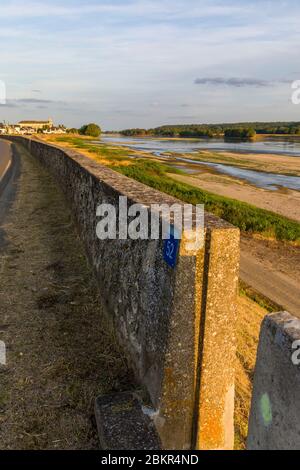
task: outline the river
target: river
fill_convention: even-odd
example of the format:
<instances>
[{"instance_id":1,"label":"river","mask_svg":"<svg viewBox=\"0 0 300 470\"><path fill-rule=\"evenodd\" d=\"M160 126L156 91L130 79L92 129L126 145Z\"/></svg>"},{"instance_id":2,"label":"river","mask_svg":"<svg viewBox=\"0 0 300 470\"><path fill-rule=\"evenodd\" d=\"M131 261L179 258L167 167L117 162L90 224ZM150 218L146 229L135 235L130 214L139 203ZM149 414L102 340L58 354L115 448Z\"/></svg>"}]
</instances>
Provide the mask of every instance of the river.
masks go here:
<instances>
[{"instance_id":1,"label":"river","mask_svg":"<svg viewBox=\"0 0 300 470\"><path fill-rule=\"evenodd\" d=\"M189 165L194 165L207 166L219 173L225 174L245 181L258 187L270 190L276 190L282 187L294 190L300 190L300 177L274 173L264 172L241 168L237 166L196 160L184 158L180 158L180 154L198 152L202 150L229 151L233 152L246 153L276 154L281 155L292 156L296 158L300 158L300 139L294 138L274 138L270 137L265 139L251 142L226 142L222 139L207 139L197 140L183 139L177 140L153 138L139 138L112 136L104 136L100 139L102 143L114 143L119 145L126 146L132 149L150 152L154 155L163 158L169 159L168 152L176 153L177 155L171 157L182 164L186 163L186 173L197 172L190 169ZM184 170L184 166L179 167Z\"/></svg>"},{"instance_id":2,"label":"river","mask_svg":"<svg viewBox=\"0 0 300 470\"><path fill-rule=\"evenodd\" d=\"M300 157L300 138L286 137L270 137L260 140L244 142L226 142L222 139L202 139L196 140L186 139L174 140L170 139L148 138L118 137L120 136L112 137L104 136L100 139L104 142L117 143L141 150L147 150L153 152L165 152L188 153L204 150L229 151L236 152L274 154Z\"/></svg>"}]
</instances>

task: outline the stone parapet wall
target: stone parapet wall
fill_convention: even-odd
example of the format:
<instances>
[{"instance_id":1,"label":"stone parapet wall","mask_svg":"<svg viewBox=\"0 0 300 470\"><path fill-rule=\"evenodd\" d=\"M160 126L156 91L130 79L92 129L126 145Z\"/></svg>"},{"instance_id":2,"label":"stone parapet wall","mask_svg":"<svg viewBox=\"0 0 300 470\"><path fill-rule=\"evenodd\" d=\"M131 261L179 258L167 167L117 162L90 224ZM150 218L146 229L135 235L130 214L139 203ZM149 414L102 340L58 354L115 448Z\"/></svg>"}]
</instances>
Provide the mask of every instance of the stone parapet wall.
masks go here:
<instances>
[{"instance_id":1,"label":"stone parapet wall","mask_svg":"<svg viewBox=\"0 0 300 470\"><path fill-rule=\"evenodd\" d=\"M74 151L47 144L36 139L9 136L10 140L27 148L54 176L62 188L72 208L81 237L85 245L88 258L94 269L100 293L112 324L129 362L139 381L148 391L153 406L155 424L165 449L223 449L233 447L233 419L236 299L239 261L239 230L222 220L210 214L205 214L204 246L193 252L187 251L187 240L184 233L180 244L177 263L174 269L165 262L163 254L164 240L99 240L96 236L96 208L101 203L109 203L118 208L119 196L127 196L129 205L138 203L148 207L152 204L184 204L174 198L130 179Z\"/></svg>"}]
</instances>

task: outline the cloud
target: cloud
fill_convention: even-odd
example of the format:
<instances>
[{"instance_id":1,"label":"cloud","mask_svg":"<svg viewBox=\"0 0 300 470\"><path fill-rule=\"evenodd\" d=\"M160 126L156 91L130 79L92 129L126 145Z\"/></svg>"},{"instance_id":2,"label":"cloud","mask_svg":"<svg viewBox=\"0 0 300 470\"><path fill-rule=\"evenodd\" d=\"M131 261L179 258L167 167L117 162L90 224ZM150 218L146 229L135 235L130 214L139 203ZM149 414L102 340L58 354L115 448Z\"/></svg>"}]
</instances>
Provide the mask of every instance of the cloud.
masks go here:
<instances>
[{"instance_id":1,"label":"cloud","mask_svg":"<svg viewBox=\"0 0 300 470\"><path fill-rule=\"evenodd\" d=\"M40 109L44 109L48 107L47 105L51 104L56 105L63 105L67 104L63 101L57 101L44 99L26 98L23 98L19 99L11 99L7 100L5 104L1 105L4 107L11 108L16 108L28 105L33 105Z\"/></svg>"},{"instance_id":2,"label":"cloud","mask_svg":"<svg viewBox=\"0 0 300 470\"><path fill-rule=\"evenodd\" d=\"M0 107L10 108L14 108L18 107L17 104L9 101L6 101L6 103L0 103Z\"/></svg>"},{"instance_id":3,"label":"cloud","mask_svg":"<svg viewBox=\"0 0 300 470\"><path fill-rule=\"evenodd\" d=\"M213 77L204 78L199 78L195 79L195 84L200 85L224 85L234 87L247 87L251 86L258 87L268 87L274 83L266 80L251 78L235 78Z\"/></svg>"},{"instance_id":4,"label":"cloud","mask_svg":"<svg viewBox=\"0 0 300 470\"><path fill-rule=\"evenodd\" d=\"M29 98L25 98L21 99L13 100L19 103L28 104L46 104L57 103L57 101L41 99Z\"/></svg>"},{"instance_id":5,"label":"cloud","mask_svg":"<svg viewBox=\"0 0 300 470\"><path fill-rule=\"evenodd\" d=\"M203 78L196 78L194 83L198 85L222 85L239 88L244 87L255 87L260 88L273 86L277 84L281 84L286 83L288 84L292 82L292 80L283 79L281 80L268 80L252 78L238 78L234 77L230 78L220 77L207 77Z\"/></svg>"},{"instance_id":6,"label":"cloud","mask_svg":"<svg viewBox=\"0 0 300 470\"><path fill-rule=\"evenodd\" d=\"M148 108L147 116L141 122L141 127L151 127L168 120L170 115L200 113L196 120L248 120L248 114L261 116L261 109L275 119L275 112L293 117L297 110L290 105L290 89L277 86L284 82L272 78L292 77L298 63L300 34L299 30L300 12L296 0L278 1L277 8L271 1L211 0L118 0L111 2L107 0L66 0L62 3L57 0L11 0L1 3L0 16L4 25L0 32L1 42L1 73L8 86L9 98L24 98L10 103L11 110L3 108L3 118L16 119L31 114L38 116L39 106L47 106L54 119L79 127L83 120L92 119L109 128L136 127L140 120L129 113L120 114L119 109L131 110L137 114ZM244 104L241 108L241 96L243 92L245 96ZM258 2L263 15L257 14ZM42 101L32 101L36 98L49 98ZM198 87L191 85L196 77ZM248 93L253 92L250 100Z\"/></svg>"},{"instance_id":7,"label":"cloud","mask_svg":"<svg viewBox=\"0 0 300 470\"><path fill-rule=\"evenodd\" d=\"M142 17L146 16L159 17L166 15L171 18L202 18L213 16L230 16L233 14L245 14L249 9L245 6L228 4L223 6L219 4L215 5L211 5L208 1L202 1L200 6L198 0L190 0L189 8L187 10L185 0L162 0L158 1L142 0L114 2L101 1L97 3L91 2L62 5L55 2L46 1L42 2L34 1L15 0L11 2L1 6L0 17L7 18L14 17L32 18L39 17L79 17L83 15L101 14Z\"/></svg>"}]
</instances>

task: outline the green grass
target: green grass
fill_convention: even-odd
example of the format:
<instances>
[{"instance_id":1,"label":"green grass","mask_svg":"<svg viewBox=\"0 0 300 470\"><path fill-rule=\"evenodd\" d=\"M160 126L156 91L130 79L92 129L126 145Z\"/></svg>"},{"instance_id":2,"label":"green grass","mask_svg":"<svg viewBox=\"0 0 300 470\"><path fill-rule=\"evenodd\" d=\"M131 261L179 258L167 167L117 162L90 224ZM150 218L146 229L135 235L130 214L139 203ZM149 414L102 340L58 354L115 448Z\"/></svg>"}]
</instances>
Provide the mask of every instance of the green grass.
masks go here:
<instances>
[{"instance_id":1,"label":"green grass","mask_svg":"<svg viewBox=\"0 0 300 470\"><path fill-rule=\"evenodd\" d=\"M133 159L128 159L128 149L102 145L95 145L88 139L84 139L80 137L63 136L56 138L56 142L66 142L79 149L84 149L93 153L96 158L107 159L107 165L113 167L113 169L129 177L175 197L185 202L193 204L204 204L206 211L210 212L220 217L238 227L244 232L253 233L283 241L300 243L300 223L263 209L258 208L247 203L224 197L196 188L187 184L175 181L166 174L169 173L182 173L181 171L152 160L148 157ZM126 166L121 164L125 162L129 163ZM138 156L137 152L131 151L134 153Z\"/></svg>"},{"instance_id":2,"label":"green grass","mask_svg":"<svg viewBox=\"0 0 300 470\"><path fill-rule=\"evenodd\" d=\"M177 182L167 176L164 166L160 165L155 162L146 162L145 160L139 159L130 166L126 166L114 167L114 169L129 177L141 182L156 189L171 195L185 202L193 204L204 204L207 211L212 213L226 220L239 228L243 231L253 233L258 233L268 237L273 237L277 239L292 242L300 242L300 224L276 214L256 207L249 204L210 193L181 182Z\"/></svg>"},{"instance_id":3,"label":"green grass","mask_svg":"<svg viewBox=\"0 0 300 470\"><path fill-rule=\"evenodd\" d=\"M93 144L91 141L96 140L91 138L87 139L86 137L85 139L78 137L72 137L64 136L62 137L58 137L54 140L59 143L67 143L80 150L86 150L91 152L103 159L104 158L112 161L111 163L120 161L124 160L128 160L128 150L121 148L113 148L109 146Z\"/></svg>"}]
</instances>

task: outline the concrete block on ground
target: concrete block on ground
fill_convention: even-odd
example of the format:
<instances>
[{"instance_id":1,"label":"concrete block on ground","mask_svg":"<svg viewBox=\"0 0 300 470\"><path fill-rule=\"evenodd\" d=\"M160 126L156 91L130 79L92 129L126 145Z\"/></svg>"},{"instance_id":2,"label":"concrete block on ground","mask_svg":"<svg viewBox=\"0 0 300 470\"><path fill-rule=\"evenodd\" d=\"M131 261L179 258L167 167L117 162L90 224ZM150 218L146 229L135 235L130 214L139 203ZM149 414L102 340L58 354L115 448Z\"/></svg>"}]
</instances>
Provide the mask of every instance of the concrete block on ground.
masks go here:
<instances>
[{"instance_id":1,"label":"concrete block on ground","mask_svg":"<svg viewBox=\"0 0 300 470\"><path fill-rule=\"evenodd\" d=\"M95 412L100 442L101 449L106 450L161 450L161 444L152 420L140 401L134 394L127 392L103 396L96 399L95 406Z\"/></svg>"},{"instance_id":2,"label":"concrete block on ground","mask_svg":"<svg viewBox=\"0 0 300 470\"><path fill-rule=\"evenodd\" d=\"M254 385L249 425L249 431L247 445L248 450L295 450L300 449L300 320L285 312L280 312L266 317L263 322L260 337L254 380Z\"/></svg>"}]
</instances>

